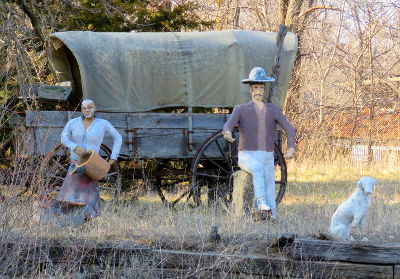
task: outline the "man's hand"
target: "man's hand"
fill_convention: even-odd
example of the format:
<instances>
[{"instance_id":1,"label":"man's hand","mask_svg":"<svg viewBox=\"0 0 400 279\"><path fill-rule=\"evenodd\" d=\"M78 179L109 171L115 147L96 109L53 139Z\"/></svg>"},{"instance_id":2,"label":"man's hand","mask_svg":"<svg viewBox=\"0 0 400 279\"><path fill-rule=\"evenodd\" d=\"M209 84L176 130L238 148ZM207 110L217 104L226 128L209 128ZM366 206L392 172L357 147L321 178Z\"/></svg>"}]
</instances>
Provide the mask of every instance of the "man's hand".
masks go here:
<instances>
[{"instance_id":1,"label":"man's hand","mask_svg":"<svg viewBox=\"0 0 400 279\"><path fill-rule=\"evenodd\" d=\"M108 161L109 166L110 164L110 168L115 162L115 160L111 159L109 160Z\"/></svg>"},{"instance_id":2,"label":"man's hand","mask_svg":"<svg viewBox=\"0 0 400 279\"><path fill-rule=\"evenodd\" d=\"M289 148L284 156L285 159L291 159L295 157L295 148Z\"/></svg>"},{"instance_id":3,"label":"man's hand","mask_svg":"<svg viewBox=\"0 0 400 279\"><path fill-rule=\"evenodd\" d=\"M74 151L79 157L83 157L85 155L86 151L84 148L77 146L79 147L76 147Z\"/></svg>"},{"instance_id":4,"label":"man's hand","mask_svg":"<svg viewBox=\"0 0 400 279\"><path fill-rule=\"evenodd\" d=\"M231 143L232 143L236 140L232 137L232 133L228 131L224 132L224 130L222 133L225 139L226 140Z\"/></svg>"}]
</instances>

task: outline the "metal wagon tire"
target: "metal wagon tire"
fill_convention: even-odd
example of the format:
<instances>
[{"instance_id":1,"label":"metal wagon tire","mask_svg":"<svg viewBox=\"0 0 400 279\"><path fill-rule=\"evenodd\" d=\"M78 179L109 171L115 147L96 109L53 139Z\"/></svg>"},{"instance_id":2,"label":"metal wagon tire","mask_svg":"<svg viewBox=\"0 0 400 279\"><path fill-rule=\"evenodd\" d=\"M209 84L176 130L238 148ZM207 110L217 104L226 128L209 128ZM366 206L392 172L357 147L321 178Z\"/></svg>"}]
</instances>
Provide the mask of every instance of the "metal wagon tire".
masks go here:
<instances>
[{"instance_id":1,"label":"metal wagon tire","mask_svg":"<svg viewBox=\"0 0 400 279\"><path fill-rule=\"evenodd\" d=\"M59 190L67 174L70 163L69 154L69 150L61 144L56 144L45 156L39 168L36 183L36 191L41 195L47 195L54 191ZM98 182L100 191L112 192L113 201L117 201L121 190L121 175L120 168L116 162L111 168L107 176ZM107 161L111 155L111 150L106 145L102 144L100 148L100 155Z\"/></svg>"},{"instance_id":2,"label":"metal wagon tire","mask_svg":"<svg viewBox=\"0 0 400 279\"><path fill-rule=\"evenodd\" d=\"M230 203L233 189L233 173L241 168L238 167L238 136L233 143L226 142L220 130L209 137L203 144L197 152L194 157L191 168L191 193L197 206L200 206L202 202L201 198L203 189L208 187L208 203L211 204L216 198ZM282 153L275 143L274 150L275 178L276 190L276 201L277 205L281 202L286 190L287 180L287 168L285 160ZM217 148L220 154L220 158L210 158L206 155L209 148Z\"/></svg>"}]
</instances>

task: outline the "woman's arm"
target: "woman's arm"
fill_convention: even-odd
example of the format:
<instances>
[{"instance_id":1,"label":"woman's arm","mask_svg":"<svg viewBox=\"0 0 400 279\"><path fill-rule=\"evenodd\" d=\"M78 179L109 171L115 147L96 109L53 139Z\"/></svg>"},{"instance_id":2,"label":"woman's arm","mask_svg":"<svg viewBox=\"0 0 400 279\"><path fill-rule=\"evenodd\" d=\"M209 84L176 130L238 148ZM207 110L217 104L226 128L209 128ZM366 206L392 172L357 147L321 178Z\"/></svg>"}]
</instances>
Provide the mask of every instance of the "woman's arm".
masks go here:
<instances>
[{"instance_id":1,"label":"woman's arm","mask_svg":"<svg viewBox=\"0 0 400 279\"><path fill-rule=\"evenodd\" d=\"M107 121L106 130L110 133L113 138L114 142L113 143L112 153L110 157L110 160L116 160L118 157L122 144L122 137L118 131L113 127L111 123Z\"/></svg>"},{"instance_id":2,"label":"woman's arm","mask_svg":"<svg viewBox=\"0 0 400 279\"><path fill-rule=\"evenodd\" d=\"M74 143L70 138L72 133L72 125L73 120L69 120L71 121L68 121L62 132L61 137L61 143L68 148L73 151L74 151L77 146L78 148L78 144Z\"/></svg>"}]
</instances>

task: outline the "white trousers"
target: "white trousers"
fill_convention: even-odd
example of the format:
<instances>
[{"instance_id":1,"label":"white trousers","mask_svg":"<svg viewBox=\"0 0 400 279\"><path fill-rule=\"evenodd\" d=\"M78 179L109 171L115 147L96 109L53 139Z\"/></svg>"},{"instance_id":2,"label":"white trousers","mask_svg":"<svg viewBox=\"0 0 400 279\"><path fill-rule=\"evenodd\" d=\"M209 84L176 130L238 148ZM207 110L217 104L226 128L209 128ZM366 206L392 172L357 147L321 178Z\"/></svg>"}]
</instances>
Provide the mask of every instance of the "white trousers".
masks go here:
<instances>
[{"instance_id":1,"label":"white trousers","mask_svg":"<svg viewBox=\"0 0 400 279\"><path fill-rule=\"evenodd\" d=\"M248 172L252 174L253 183L254 189L254 193L256 205L258 209L263 209L267 206L271 209L272 213L272 217L276 217L277 212L276 208L275 195L275 186L274 163L274 157L273 152L259 151L239 151L238 156L238 161L239 167L243 170Z\"/></svg>"}]
</instances>

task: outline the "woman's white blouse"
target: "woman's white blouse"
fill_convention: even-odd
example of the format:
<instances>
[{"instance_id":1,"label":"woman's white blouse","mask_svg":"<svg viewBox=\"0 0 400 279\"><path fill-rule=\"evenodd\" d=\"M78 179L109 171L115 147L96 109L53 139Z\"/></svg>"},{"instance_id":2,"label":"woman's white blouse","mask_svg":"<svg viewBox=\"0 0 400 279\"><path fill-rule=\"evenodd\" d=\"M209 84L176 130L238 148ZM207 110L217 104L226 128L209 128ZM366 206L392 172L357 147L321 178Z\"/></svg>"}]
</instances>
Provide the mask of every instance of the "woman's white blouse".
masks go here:
<instances>
[{"instance_id":1,"label":"woman's white blouse","mask_svg":"<svg viewBox=\"0 0 400 279\"><path fill-rule=\"evenodd\" d=\"M116 160L120 151L122 143L122 138L118 131L107 120L101 119L95 117L92 122L89 126L86 131L83 124L83 119L80 117L69 120L62 133L61 137L61 141L64 145L70 149L71 153L71 160L78 160L79 157L74 151L77 146L81 147L88 151L92 150L98 153L102 142L104 137L105 132L110 133L114 140L112 151L110 159Z\"/></svg>"}]
</instances>

